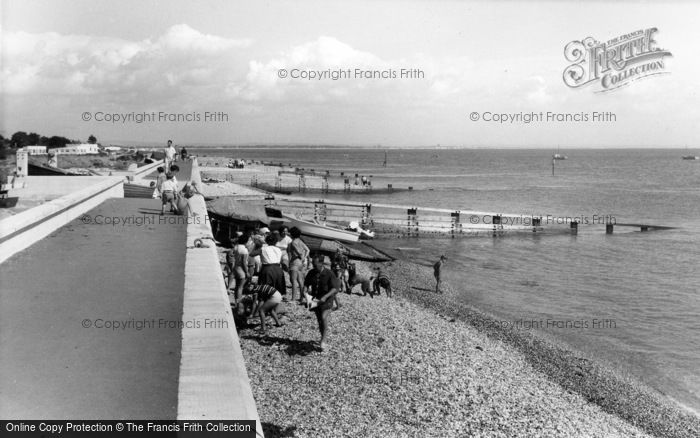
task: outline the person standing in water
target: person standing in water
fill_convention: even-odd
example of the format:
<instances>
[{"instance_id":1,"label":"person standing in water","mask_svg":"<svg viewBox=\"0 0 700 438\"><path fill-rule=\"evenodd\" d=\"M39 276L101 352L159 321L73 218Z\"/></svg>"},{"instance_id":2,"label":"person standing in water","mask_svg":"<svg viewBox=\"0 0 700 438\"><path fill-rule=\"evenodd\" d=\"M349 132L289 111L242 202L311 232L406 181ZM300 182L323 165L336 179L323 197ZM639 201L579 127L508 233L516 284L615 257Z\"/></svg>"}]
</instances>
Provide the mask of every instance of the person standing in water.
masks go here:
<instances>
[{"instance_id":1,"label":"person standing in water","mask_svg":"<svg viewBox=\"0 0 700 438\"><path fill-rule=\"evenodd\" d=\"M441 276L442 268L446 261L447 261L447 257L443 255L442 255L438 261L433 265L434 271L434 276L436 280L436 293L441 293L440 286L442 281L441 280Z\"/></svg>"}]
</instances>

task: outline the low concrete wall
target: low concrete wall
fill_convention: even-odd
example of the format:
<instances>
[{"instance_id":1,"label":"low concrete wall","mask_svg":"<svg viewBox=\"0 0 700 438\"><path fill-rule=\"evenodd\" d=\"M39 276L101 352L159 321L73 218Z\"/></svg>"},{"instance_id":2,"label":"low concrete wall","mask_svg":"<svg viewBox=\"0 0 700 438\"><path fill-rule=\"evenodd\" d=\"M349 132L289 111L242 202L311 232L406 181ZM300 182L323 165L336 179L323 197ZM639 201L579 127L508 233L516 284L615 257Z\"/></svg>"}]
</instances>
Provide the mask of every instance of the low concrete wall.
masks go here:
<instances>
[{"instance_id":1,"label":"low concrete wall","mask_svg":"<svg viewBox=\"0 0 700 438\"><path fill-rule=\"evenodd\" d=\"M217 321L216 327L182 328L182 346L178 395L178 420L224 419L237 420L255 420L257 425L256 435L263 437L263 433L234 322L216 248L213 240L203 197L198 195L190 199L190 213L188 217L184 299L182 321ZM199 170L195 160L192 170L192 181L199 182ZM197 248L193 245L196 239L203 239L205 247Z\"/></svg>"},{"instance_id":2,"label":"low concrete wall","mask_svg":"<svg viewBox=\"0 0 700 438\"><path fill-rule=\"evenodd\" d=\"M106 199L117 197L123 197L123 179L118 177L79 177L87 186L81 189L43 204L21 212L0 221L0 263L45 237L62 226L102 203ZM58 184L63 177L57 176L55 178Z\"/></svg>"},{"instance_id":3,"label":"low concrete wall","mask_svg":"<svg viewBox=\"0 0 700 438\"><path fill-rule=\"evenodd\" d=\"M153 163L137 168L137 170L133 171L132 174L135 179L138 179L148 175L149 174L158 167L164 165L164 160L158 160Z\"/></svg>"}]
</instances>

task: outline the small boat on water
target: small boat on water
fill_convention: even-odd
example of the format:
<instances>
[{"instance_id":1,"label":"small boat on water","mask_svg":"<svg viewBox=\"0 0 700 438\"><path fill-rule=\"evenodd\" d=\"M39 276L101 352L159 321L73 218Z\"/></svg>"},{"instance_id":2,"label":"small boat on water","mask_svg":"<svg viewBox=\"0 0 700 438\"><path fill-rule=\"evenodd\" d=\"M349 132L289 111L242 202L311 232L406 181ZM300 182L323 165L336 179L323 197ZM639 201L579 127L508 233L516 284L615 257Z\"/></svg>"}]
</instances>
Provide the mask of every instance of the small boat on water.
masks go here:
<instances>
[{"instance_id":1,"label":"small boat on water","mask_svg":"<svg viewBox=\"0 0 700 438\"><path fill-rule=\"evenodd\" d=\"M557 152L552 155L552 159L555 160L566 160L568 157L560 153L559 146L557 149Z\"/></svg>"},{"instance_id":2,"label":"small boat on water","mask_svg":"<svg viewBox=\"0 0 700 438\"><path fill-rule=\"evenodd\" d=\"M686 160L700 160L700 158L699 156L689 155L685 155L681 157L683 158L681 159Z\"/></svg>"}]
</instances>

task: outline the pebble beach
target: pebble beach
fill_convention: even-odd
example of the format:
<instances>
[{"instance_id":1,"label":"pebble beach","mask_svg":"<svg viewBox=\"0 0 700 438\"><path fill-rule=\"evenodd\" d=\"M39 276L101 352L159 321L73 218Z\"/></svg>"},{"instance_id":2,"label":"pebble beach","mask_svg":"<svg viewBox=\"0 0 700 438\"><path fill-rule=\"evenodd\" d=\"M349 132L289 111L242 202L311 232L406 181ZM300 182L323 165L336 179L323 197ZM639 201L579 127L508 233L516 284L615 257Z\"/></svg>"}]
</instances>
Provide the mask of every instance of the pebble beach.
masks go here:
<instances>
[{"instance_id":1,"label":"pebble beach","mask_svg":"<svg viewBox=\"0 0 700 438\"><path fill-rule=\"evenodd\" d=\"M332 313L330 347L322 352L318 346L319 335L314 314L294 303L286 303L281 327L271 327L267 337L258 332L258 318L250 318L248 327L239 329L241 345L266 437L318 437L395 436L399 437L518 436L698 436L698 420L661 401L644 388L634 387L634 394L629 392L629 385L613 376L606 380L600 377L596 368L550 346L529 340L506 339L506 334L475 329L474 318L487 318L477 312L454 305L452 299L458 291L455 285L444 284L444 294L435 294L431 268L404 262L381 265L392 281L394 298L361 296L357 285L352 295L340 294L342 307ZM625 412L617 412L579 387L592 383L608 385L597 389L597 397L609 396L620 409L633 411L624 420ZM582 374L570 385L563 385L553 374L552 368L568 379L567 372ZM545 354L552 361L544 367L531 357ZM358 263L365 276L370 277L372 264ZM523 352L518 343L530 344L530 352ZM625 405L624 398L633 396L638 400L626 400L634 406Z\"/></svg>"},{"instance_id":2,"label":"pebble beach","mask_svg":"<svg viewBox=\"0 0 700 438\"><path fill-rule=\"evenodd\" d=\"M359 272L368 279L377 266L391 278L394 298L361 296L360 286L355 287L352 295L339 294L342 307L331 314L330 348L321 352L315 314L294 303L283 303L282 328L270 323L267 337L259 332L257 316L248 319L248 326L238 328L242 349L266 437L318 437L395 436L399 437L534 436L627 437L631 436L700 437L700 421L645 385L602 366L557 341L527 332L503 328L493 317L456 299L463 289L479 286L443 284L443 293L436 295L432 267L399 260L387 263L356 262ZM258 190L227 181L203 185L209 196L233 194L240 196L260 194Z\"/></svg>"}]
</instances>

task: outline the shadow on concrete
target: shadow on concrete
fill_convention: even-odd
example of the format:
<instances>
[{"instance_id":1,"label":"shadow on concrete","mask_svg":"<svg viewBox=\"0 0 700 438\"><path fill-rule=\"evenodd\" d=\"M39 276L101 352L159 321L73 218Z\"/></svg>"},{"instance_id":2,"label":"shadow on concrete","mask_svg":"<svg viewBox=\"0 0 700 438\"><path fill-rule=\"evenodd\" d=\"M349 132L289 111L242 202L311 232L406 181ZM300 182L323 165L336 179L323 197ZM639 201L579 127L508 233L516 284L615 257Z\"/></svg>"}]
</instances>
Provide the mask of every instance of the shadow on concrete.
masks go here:
<instances>
[{"instance_id":1,"label":"shadow on concrete","mask_svg":"<svg viewBox=\"0 0 700 438\"><path fill-rule=\"evenodd\" d=\"M142 208L138 210L138 213L144 215L146 214L159 215L161 211L160 209L152 209Z\"/></svg>"},{"instance_id":2,"label":"shadow on concrete","mask_svg":"<svg viewBox=\"0 0 700 438\"><path fill-rule=\"evenodd\" d=\"M306 356L312 353L322 351L315 341L302 341L293 339L261 335L248 335L240 337L244 339L252 339L257 341L262 346L270 346L282 344L287 346L286 353L291 356Z\"/></svg>"},{"instance_id":3,"label":"shadow on concrete","mask_svg":"<svg viewBox=\"0 0 700 438\"><path fill-rule=\"evenodd\" d=\"M282 427L275 424L262 422L263 432L266 438L277 438L294 437L296 432L297 428L296 426L290 426L283 429Z\"/></svg>"}]
</instances>

